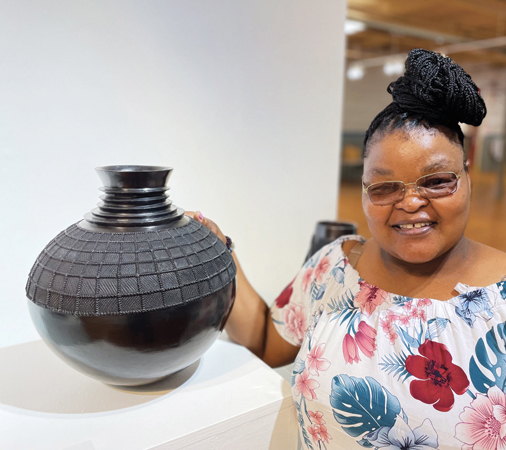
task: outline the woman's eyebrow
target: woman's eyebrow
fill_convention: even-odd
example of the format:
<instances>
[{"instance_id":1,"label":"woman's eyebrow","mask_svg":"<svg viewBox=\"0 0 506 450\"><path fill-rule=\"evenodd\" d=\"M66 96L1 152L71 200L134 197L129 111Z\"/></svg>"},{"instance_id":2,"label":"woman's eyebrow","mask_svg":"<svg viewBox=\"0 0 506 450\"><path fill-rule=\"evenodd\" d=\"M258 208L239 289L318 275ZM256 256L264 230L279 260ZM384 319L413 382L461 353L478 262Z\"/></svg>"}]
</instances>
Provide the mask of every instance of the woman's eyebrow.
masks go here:
<instances>
[{"instance_id":1,"label":"woman's eyebrow","mask_svg":"<svg viewBox=\"0 0 506 450\"><path fill-rule=\"evenodd\" d=\"M446 161L438 161L433 163L432 163L422 168L422 173L427 174L434 173L440 171L444 171L448 170L448 162Z\"/></svg>"},{"instance_id":2,"label":"woman's eyebrow","mask_svg":"<svg viewBox=\"0 0 506 450\"><path fill-rule=\"evenodd\" d=\"M393 175L394 173L392 170L384 168L373 168L367 172L371 175L377 175L384 176Z\"/></svg>"}]
</instances>

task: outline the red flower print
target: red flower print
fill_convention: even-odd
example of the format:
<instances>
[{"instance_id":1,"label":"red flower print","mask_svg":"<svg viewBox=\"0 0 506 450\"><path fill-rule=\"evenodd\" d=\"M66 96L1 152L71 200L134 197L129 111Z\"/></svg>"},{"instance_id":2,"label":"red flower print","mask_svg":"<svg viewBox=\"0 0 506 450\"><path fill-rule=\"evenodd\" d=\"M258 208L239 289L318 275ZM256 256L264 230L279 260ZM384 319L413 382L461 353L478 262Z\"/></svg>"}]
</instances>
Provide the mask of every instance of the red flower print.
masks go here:
<instances>
[{"instance_id":1,"label":"red flower print","mask_svg":"<svg viewBox=\"0 0 506 450\"><path fill-rule=\"evenodd\" d=\"M314 272L316 280L321 283L322 276L327 272L330 267L329 258L328 256L324 256L318 263L316 267Z\"/></svg>"},{"instance_id":2,"label":"red flower print","mask_svg":"<svg viewBox=\"0 0 506 450\"><path fill-rule=\"evenodd\" d=\"M283 316L285 324L285 333L288 337L296 339L298 343L302 343L303 338L306 331L306 319L303 307L293 304L288 304L283 311Z\"/></svg>"},{"instance_id":3,"label":"red flower print","mask_svg":"<svg viewBox=\"0 0 506 450\"><path fill-rule=\"evenodd\" d=\"M303 369L305 370L301 374L296 374L295 380L294 389L297 396L301 394L308 400L313 400L317 398L317 397L314 391L316 389L320 386L317 381L309 378L309 373L307 369Z\"/></svg>"},{"instance_id":4,"label":"red flower print","mask_svg":"<svg viewBox=\"0 0 506 450\"><path fill-rule=\"evenodd\" d=\"M308 369L310 374L319 376L319 370L323 371L327 370L330 366L330 362L322 357L325 349L326 344L321 344L316 347L313 347L307 356L308 362Z\"/></svg>"},{"instance_id":5,"label":"red flower print","mask_svg":"<svg viewBox=\"0 0 506 450\"><path fill-rule=\"evenodd\" d=\"M303 276L302 283L302 288L305 292L313 279L313 275L314 269L312 268L308 268L310 269L307 269Z\"/></svg>"},{"instance_id":6,"label":"red flower print","mask_svg":"<svg viewBox=\"0 0 506 450\"><path fill-rule=\"evenodd\" d=\"M375 286L371 285L364 281L359 282L361 288L354 298L354 305L360 308L361 312L368 317L373 313L377 306L381 305L385 301L388 294L387 292Z\"/></svg>"},{"instance_id":7,"label":"red flower print","mask_svg":"<svg viewBox=\"0 0 506 450\"><path fill-rule=\"evenodd\" d=\"M488 390L487 395L478 393L475 399L471 402L470 407L465 407L459 418L463 421L456 425L455 432L455 437L465 444L462 448L473 449L489 449L493 450L506 448L506 395L496 385Z\"/></svg>"},{"instance_id":8,"label":"red flower print","mask_svg":"<svg viewBox=\"0 0 506 450\"><path fill-rule=\"evenodd\" d=\"M351 363L355 362L359 363L360 359L358 352L358 347L356 342L352 336L348 332L343 339L343 352L346 363Z\"/></svg>"},{"instance_id":9,"label":"red flower print","mask_svg":"<svg viewBox=\"0 0 506 450\"><path fill-rule=\"evenodd\" d=\"M275 303L278 308L282 308L287 304L289 303L293 290L293 285L294 279L282 292L277 298L276 297Z\"/></svg>"},{"instance_id":10,"label":"red flower print","mask_svg":"<svg viewBox=\"0 0 506 450\"><path fill-rule=\"evenodd\" d=\"M424 356L415 356L411 355L407 357L405 365L407 371L420 380L411 381L410 388L410 393L416 399L428 404L433 404L434 408L439 411L446 412L452 408L454 403L454 394L461 395L465 393L469 385L469 381L464 371L458 366L452 363L452 357L445 345L427 339L418 349L419 353Z\"/></svg>"},{"instance_id":11,"label":"red flower print","mask_svg":"<svg viewBox=\"0 0 506 450\"><path fill-rule=\"evenodd\" d=\"M323 414L321 411L317 411L313 412L314 411L308 411L308 413L310 417L311 422L314 424L320 425L325 423L325 421L323 418Z\"/></svg>"},{"instance_id":12,"label":"red flower print","mask_svg":"<svg viewBox=\"0 0 506 450\"><path fill-rule=\"evenodd\" d=\"M376 349L376 330L367 324L363 321L361 321L358 326L358 330L355 336L355 340L361 352L367 357L372 358Z\"/></svg>"}]
</instances>

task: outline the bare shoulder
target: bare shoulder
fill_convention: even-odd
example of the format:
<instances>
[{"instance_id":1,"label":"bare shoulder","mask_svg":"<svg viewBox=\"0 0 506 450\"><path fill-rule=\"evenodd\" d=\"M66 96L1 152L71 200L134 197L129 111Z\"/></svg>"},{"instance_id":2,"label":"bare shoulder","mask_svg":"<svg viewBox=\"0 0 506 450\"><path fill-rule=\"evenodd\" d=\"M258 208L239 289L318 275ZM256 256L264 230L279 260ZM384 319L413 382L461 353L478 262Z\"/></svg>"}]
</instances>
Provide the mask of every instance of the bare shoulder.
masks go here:
<instances>
[{"instance_id":1,"label":"bare shoulder","mask_svg":"<svg viewBox=\"0 0 506 450\"><path fill-rule=\"evenodd\" d=\"M352 240L345 241L342 245L343 252L348 256L349 256L351 250L358 244L362 244L362 242L354 239Z\"/></svg>"},{"instance_id":2,"label":"bare shoulder","mask_svg":"<svg viewBox=\"0 0 506 450\"><path fill-rule=\"evenodd\" d=\"M476 259L475 259L473 264L477 271L481 276L486 278L491 282L496 282L506 276L506 252L497 249L480 243L474 242Z\"/></svg>"}]
</instances>

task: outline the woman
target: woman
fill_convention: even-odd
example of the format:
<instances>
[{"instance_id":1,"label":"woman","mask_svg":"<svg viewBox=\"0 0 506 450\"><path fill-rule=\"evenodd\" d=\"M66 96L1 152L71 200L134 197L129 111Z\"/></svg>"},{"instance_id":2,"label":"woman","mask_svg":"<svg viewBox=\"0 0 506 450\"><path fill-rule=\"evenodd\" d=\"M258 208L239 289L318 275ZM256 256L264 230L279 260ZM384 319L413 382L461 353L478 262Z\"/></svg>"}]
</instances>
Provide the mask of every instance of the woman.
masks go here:
<instances>
[{"instance_id":1,"label":"woman","mask_svg":"<svg viewBox=\"0 0 506 450\"><path fill-rule=\"evenodd\" d=\"M322 449L386 448L391 449L506 449L506 281L506 254L466 238L464 234L469 215L471 186L463 151L463 135L458 122L479 125L486 114L485 106L471 77L448 58L423 50L413 50L408 56L405 74L388 87L394 101L374 119L366 135L364 150L363 207L372 237L367 243L359 236L346 236L321 249L306 264L269 310L247 281L238 263L238 295L227 326L228 335L273 366L293 362L292 390L297 411L303 448ZM194 215L226 241L224 235L212 221Z\"/></svg>"}]
</instances>

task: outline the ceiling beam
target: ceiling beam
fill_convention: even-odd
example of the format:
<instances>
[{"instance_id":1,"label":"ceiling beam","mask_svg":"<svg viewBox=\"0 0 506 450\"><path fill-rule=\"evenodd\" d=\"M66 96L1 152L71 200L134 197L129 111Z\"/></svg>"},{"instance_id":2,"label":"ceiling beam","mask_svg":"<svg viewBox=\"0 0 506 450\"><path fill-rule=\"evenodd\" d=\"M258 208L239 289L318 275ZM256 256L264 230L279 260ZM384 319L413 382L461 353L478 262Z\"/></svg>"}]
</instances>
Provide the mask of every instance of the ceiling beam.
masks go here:
<instances>
[{"instance_id":1,"label":"ceiling beam","mask_svg":"<svg viewBox=\"0 0 506 450\"><path fill-rule=\"evenodd\" d=\"M377 17L373 18L368 14L355 10L349 9L346 18L363 22L370 28L388 32L392 34L396 34L431 40L437 42L452 43L450 44L464 42L470 40L460 36L452 35L433 30L419 28L388 21L378 20Z\"/></svg>"}]
</instances>

